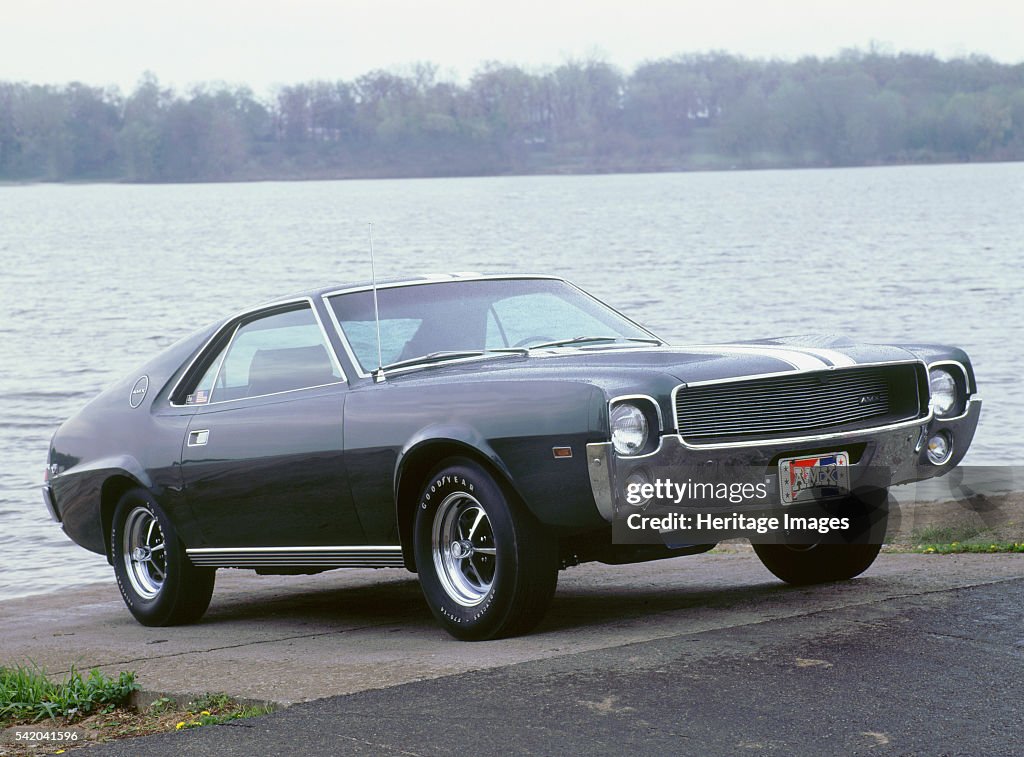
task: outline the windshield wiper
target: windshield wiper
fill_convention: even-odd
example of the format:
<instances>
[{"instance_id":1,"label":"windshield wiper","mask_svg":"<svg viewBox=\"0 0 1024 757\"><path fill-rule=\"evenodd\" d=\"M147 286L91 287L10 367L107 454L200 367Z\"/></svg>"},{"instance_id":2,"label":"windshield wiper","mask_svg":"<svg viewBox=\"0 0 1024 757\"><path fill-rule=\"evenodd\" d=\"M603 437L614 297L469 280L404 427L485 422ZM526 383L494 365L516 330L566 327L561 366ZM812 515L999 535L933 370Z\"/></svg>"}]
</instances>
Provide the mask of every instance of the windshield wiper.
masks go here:
<instances>
[{"instance_id":1,"label":"windshield wiper","mask_svg":"<svg viewBox=\"0 0 1024 757\"><path fill-rule=\"evenodd\" d=\"M662 341L652 338L645 338L614 336L578 336L573 338L553 341L534 345L529 345L526 349L531 350L550 347L565 346L583 343L605 341L628 341L662 345Z\"/></svg>"},{"instance_id":2,"label":"windshield wiper","mask_svg":"<svg viewBox=\"0 0 1024 757\"><path fill-rule=\"evenodd\" d=\"M580 336L572 338L523 347L498 348L483 350L451 350L437 351L416 357L387 364L383 366L384 371L419 365L427 365L447 360L494 355L529 355L531 350L542 348L603 341L627 341L654 344L663 344L660 340L649 338L626 337L616 336Z\"/></svg>"},{"instance_id":3,"label":"windshield wiper","mask_svg":"<svg viewBox=\"0 0 1024 757\"><path fill-rule=\"evenodd\" d=\"M418 365L425 365L446 360L490 355L495 354L508 354L529 355L528 348L498 348L485 350L454 350L436 351L420 356L387 364L382 367L385 370Z\"/></svg>"}]
</instances>

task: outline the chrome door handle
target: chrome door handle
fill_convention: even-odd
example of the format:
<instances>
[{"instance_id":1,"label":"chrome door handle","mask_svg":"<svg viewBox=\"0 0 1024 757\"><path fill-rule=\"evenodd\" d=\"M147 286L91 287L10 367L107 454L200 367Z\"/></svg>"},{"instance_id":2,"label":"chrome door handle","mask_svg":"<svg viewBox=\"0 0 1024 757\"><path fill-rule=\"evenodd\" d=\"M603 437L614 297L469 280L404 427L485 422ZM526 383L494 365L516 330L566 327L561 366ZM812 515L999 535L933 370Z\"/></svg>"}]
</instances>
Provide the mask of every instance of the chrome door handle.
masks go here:
<instances>
[{"instance_id":1,"label":"chrome door handle","mask_svg":"<svg viewBox=\"0 0 1024 757\"><path fill-rule=\"evenodd\" d=\"M187 446L191 447L204 446L207 444L209 437L209 430L197 430L195 431L190 431L188 435Z\"/></svg>"}]
</instances>

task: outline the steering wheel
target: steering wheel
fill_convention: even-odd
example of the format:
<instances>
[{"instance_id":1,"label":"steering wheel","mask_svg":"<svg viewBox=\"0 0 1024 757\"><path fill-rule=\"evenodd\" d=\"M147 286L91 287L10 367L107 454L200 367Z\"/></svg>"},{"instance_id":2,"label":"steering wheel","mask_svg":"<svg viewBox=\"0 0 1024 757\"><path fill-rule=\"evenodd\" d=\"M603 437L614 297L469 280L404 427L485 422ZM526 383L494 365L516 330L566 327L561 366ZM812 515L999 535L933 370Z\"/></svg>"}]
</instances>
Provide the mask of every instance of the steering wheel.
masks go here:
<instances>
[{"instance_id":1,"label":"steering wheel","mask_svg":"<svg viewBox=\"0 0 1024 757\"><path fill-rule=\"evenodd\" d=\"M552 337L540 335L534 335L522 339L513 345L515 347L524 347L532 342L543 343L553 341Z\"/></svg>"}]
</instances>

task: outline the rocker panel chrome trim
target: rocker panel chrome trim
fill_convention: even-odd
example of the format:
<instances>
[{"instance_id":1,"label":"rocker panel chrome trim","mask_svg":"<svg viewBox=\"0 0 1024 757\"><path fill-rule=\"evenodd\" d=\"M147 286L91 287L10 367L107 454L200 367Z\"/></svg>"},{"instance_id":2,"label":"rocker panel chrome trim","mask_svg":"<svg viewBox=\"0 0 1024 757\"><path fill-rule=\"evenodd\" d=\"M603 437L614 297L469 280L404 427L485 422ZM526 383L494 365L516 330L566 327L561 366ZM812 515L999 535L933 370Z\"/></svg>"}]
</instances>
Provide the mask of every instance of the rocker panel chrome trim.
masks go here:
<instances>
[{"instance_id":1,"label":"rocker panel chrome trim","mask_svg":"<svg viewBox=\"0 0 1024 757\"><path fill-rule=\"evenodd\" d=\"M189 560L197 566L226 567L404 567L401 546L382 546L274 547L228 548L195 548L186 550Z\"/></svg>"}]
</instances>

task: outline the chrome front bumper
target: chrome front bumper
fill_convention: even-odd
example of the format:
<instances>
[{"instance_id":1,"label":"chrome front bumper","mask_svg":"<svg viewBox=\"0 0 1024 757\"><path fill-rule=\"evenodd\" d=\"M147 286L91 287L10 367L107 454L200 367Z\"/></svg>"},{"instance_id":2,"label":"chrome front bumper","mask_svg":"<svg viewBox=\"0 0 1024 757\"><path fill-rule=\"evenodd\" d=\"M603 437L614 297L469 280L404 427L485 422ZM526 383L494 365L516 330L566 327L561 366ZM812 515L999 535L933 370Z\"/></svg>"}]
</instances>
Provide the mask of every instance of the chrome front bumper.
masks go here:
<instances>
[{"instance_id":1,"label":"chrome front bumper","mask_svg":"<svg viewBox=\"0 0 1024 757\"><path fill-rule=\"evenodd\" d=\"M971 398L963 415L951 419L925 418L879 428L785 439L747 442L735 445L689 445L677 434L663 435L656 451L643 456L621 457L615 454L610 442L587 444L588 468L595 504L602 517L609 522L620 512L637 510L625 502L625 482L631 473L641 468L650 480L660 479L705 481L741 477L746 480L766 483L770 492L779 492L777 459L829 451L860 450L858 458L850 464L850 483L852 488L868 484L889 486L940 476L955 468L969 448L980 416L981 399ZM939 430L947 430L953 441L953 452L947 462L938 466L928 462L925 446L927 439ZM884 472L886 480L879 482L879 472Z\"/></svg>"}]
</instances>

